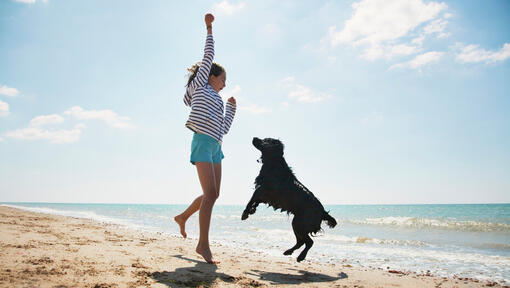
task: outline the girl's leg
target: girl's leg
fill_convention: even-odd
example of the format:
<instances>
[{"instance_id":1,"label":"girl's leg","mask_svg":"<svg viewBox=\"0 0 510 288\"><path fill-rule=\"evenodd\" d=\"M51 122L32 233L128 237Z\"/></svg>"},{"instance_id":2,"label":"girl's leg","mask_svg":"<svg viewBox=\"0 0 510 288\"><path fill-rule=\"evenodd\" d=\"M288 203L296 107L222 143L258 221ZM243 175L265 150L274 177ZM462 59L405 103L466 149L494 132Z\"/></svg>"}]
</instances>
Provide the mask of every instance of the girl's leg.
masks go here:
<instances>
[{"instance_id":1,"label":"girl's leg","mask_svg":"<svg viewBox=\"0 0 510 288\"><path fill-rule=\"evenodd\" d=\"M217 197L219 197L220 188L221 184L222 170L221 161L220 163L214 164L213 165L214 170L215 178L216 185Z\"/></svg>"},{"instance_id":2,"label":"girl's leg","mask_svg":"<svg viewBox=\"0 0 510 288\"><path fill-rule=\"evenodd\" d=\"M199 210L202 201L203 195L202 195L198 197L197 197L185 211L178 215L174 217L175 223L176 221L179 226L181 235L186 239L187 235L185 231L185 224L189 217L197 211Z\"/></svg>"},{"instance_id":3,"label":"girl's leg","mask_svg":"<svg viewBox=\"0 0 510 288\"><path fill-rule=\"evenodd\" d=\"M195 251L200 254L206 261L208 263L214 264L219 262L213 260L209 245L209 230L213 206L218 196L217 186L216 182L215 171L211 162L196 162L195 165L196 165L199 178L203 191L203 195L200 207L199 214L200 237Z\"/></svg>"}]
</instances>

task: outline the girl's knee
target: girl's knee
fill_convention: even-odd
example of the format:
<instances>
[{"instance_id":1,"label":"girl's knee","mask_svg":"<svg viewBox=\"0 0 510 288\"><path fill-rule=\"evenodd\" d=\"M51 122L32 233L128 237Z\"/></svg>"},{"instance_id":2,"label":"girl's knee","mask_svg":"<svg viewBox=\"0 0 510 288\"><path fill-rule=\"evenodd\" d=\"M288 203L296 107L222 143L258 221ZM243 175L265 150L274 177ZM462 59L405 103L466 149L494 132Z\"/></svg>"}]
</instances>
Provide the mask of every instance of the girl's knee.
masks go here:
<instances>
[{"instance_id":1,"label":"girl's knee","mask_svg":"<svg viewBox=\"0 0 510 288\"><path fill-rule=\"evenodd\" d=\"M214 203L220 194L215 191L216 190L212 190L205 193L203 198L202 201L207 201L212 202Z\"/></svg>"}]
</instances>

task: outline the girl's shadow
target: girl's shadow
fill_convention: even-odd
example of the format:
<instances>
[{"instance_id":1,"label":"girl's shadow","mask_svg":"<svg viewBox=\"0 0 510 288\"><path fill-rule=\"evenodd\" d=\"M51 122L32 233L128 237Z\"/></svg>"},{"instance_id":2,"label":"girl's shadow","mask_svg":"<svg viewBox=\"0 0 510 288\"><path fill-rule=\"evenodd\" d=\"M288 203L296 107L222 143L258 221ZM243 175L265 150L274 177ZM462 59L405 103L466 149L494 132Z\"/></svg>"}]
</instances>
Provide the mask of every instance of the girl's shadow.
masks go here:
<instances>
[{"instance_id":1,"label":"girl's shadow","mask_svg":"<svg viewBox=\"0 0 510 288\"><path fill-rule=\"evenodd\" d=\"M149 276L159 283L166 285L169 287L194 287L203 286L207 287L212 285L215 280L219 278L223 281L233 283L235 279L233 276L217 272L217 266L213 264L208 264L202 261L198 261L194 259L187 258L181 255L174 255L178 258L196 263L194 267L188 267L178 268L174 271L152 272Z\"/></svg>"}]
</instances>

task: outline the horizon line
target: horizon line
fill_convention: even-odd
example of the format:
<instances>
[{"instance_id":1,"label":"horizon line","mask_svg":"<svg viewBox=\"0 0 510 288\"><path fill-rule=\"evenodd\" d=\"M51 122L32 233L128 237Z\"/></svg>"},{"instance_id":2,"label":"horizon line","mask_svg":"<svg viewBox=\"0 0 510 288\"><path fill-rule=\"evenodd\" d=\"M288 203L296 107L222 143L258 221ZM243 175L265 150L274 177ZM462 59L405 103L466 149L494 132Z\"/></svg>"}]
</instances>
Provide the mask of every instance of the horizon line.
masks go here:
<instances>
[{"instance_id":1,"label":"horizon line","mask_svg":"<svg viewBox=\"0 0 510 288\"><path fill-rule=\"evenodd\" d=\"M0 205L5 204L72 204L95 205L189 205L189 203L138 203L128 202L124 203L116 202L50 202L40 201L36 202L18 201L17 202L7 201L6 202L0 201ZM365 205L369 206L386 205L452 205L510 205L510 202L482 202L476 203L473 202L469 203L342 203L344 204L336 203L323 203L323 205L334 206L358 206ZM242 206L247 205L244 203L217 203L216 206Z\"/></svg>"}]
</instances>

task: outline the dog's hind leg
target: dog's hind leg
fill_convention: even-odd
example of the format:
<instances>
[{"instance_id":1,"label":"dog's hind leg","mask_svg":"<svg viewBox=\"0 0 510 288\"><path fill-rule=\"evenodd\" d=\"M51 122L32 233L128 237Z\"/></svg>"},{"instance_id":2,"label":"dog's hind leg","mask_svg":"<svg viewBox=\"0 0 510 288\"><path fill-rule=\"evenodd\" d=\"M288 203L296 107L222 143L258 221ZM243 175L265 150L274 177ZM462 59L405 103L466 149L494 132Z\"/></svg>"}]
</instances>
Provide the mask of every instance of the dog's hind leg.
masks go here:
<instances>
[{"instance_id":1,"label":"dog's hind leg","mask_svg":"<svg viewBox=\"0 0 510 288\"><path fill-rule=\"evenodd\" d=\"M302 246L305 242L303 241L297 240L297 241L296 245L291 248L287 250L282 254L286 255L291 255L294 251Z\"/></svg>"},{"instance_id":2,"label":"dog's hind leg","mask_svg":"<svg viewBox=\"0 0 510 288\"><path fill-rule=\"evenodd\" d=\"M296 244L291 248L287 250L282 254L287 255L291 255L295 250L300 248L305 242L303 237L303 233L299 230L298 220L297 222L296 217L293 218L292 225L293 229L296 239Z\"/></svg>"},{"instance_id":3,"label":"dog's hind leg","mask_svg":"<svg viewBox=\"0 0 510 288\"><path fill-rule=\"evenodd\" d=\"M307 233L306 236L304 240L305 244L306 245L304 250L300 253L297 259L298 262L300 262L305 259L306 256L308 251L313 245L313 241Z\"/></svg>"}]
</instances>

